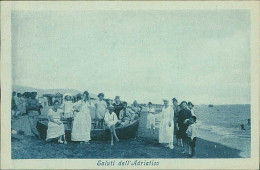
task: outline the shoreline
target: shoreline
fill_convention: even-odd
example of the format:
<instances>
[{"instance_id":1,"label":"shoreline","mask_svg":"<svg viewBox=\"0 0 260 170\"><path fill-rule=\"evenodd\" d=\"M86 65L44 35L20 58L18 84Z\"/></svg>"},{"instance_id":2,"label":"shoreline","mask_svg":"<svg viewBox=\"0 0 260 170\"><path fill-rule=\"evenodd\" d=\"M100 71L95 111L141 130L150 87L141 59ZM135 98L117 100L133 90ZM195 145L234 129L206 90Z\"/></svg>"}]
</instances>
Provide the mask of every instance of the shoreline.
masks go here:
<instances>
[{"instance_id":1,"label":"shoreline","mask_svg":"<svg viewBox=\"0 0 260 170\"><path fill-rule=\"evenodd\" d=\"M242 158L250 158L251 156L250 151L251 153L251 139L249 138L235 138L227 137L220 135L217 134L208 130L203 129L199 129L198 132L198 136L203 139L207 141L212 142L218 143L224 146L234 149L239 150L239 156Z\"/></svg>"},{"instance_id":2,"label":"shoreline","mask_svg":"<svg viewBox=\"0 0 260 170\"><path fill-rule=\"evenodd\" d=\"M22 135L13 135L11 144L12 148L12 159L64 159L62 158L71 159L114 159L118 158L131 159L143 158L148 159L167 159L172 158L185 159L189 159L187 155L182 154L182 147L175 145L173 150L161 146L156 139L140 138L128 140L122 140L117 143L113 146L110 146L110 141L91 141L89 145L81 145L77 143L71 142L66 145L53 143L48 143L43 140L37 139L33 137ZM211 158L241 158L239 150L217 143L198 138L196 145L196 158L192 158L190 159Z\"/></svg>"}]
</instances>

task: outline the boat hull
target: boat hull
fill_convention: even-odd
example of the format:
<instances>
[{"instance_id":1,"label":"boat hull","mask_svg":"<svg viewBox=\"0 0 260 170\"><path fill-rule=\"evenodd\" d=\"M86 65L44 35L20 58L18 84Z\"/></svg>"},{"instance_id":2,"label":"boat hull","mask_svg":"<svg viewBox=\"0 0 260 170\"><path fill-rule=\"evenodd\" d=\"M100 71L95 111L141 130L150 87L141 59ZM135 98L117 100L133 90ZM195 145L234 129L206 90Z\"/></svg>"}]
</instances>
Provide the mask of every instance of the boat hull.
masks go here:
<instances>
[{"instance_id":1,"label":"boat hull","mask_svg":"<svg viewBox=\"0 0 260 170\"><path fill-rule=\"evenodd\" d=\"M132 123L126 126L122 127L117 127L116 130L117 135L119 139L126 139L135 138L137 135L137 133L139 125L139 120L137 120ZM91 130L91 140L105 141L110 140L110 130L108 129L93 129L95 130ZM46 139L47 134L48 122L47 120L41 120L37 121L37 126L36 126L39 133L41 139ZM67 141L71 141L71 130L65 130L66 139Z\"/></svg>"}]
</instances>

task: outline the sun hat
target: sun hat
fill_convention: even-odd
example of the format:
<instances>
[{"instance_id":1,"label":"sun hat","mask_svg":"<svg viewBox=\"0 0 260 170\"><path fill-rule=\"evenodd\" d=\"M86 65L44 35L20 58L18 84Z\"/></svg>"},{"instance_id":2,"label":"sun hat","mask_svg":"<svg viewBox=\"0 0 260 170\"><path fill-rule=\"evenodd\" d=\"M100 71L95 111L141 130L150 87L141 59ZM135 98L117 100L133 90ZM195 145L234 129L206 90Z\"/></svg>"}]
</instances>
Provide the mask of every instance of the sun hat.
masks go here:
<instances>
[{"instance_id":1,"label":"sun hat","mask_svg":"<svg viewBox=\"0 0 260 170\"><path fill-rule=\"evenodd\" d=\"M104 98L104 93L100 93L99 92L98 97L100 96L103 96Z\"/></svg>"},{"instance_id":2,"label":"sun hat","mask_svg":"<svg viewBox=\"0 0 260 170\"><path fill-rule=\"evenodd\" d=\"M183 105L181 104L186 103L187 105L187 102L186 101L182 101L180 105Z\"/></svg>"},{"instance_id":3,"label":"sun hat","mask_svg":"<svg viewBox=\"0 0 260 170\"><path fill-rule=\"evenodd\" d=\"M63 99L67 98L65 97L68 96L72 97L73 96L69 93L66 93L63 95Z\"/></svg>"}]
</instances>

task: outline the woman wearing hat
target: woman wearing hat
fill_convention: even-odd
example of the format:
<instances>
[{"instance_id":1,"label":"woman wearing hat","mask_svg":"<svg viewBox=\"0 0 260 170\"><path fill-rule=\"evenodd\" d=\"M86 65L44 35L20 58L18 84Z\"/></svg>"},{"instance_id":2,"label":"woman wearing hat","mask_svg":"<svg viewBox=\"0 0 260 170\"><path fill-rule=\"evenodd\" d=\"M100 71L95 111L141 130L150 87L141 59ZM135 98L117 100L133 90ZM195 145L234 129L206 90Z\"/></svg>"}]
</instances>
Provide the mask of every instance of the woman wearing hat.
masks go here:
<instances>
[{"instance_id":1,"label":"woman wearing hat","mask_svg":"<svg viewBox=\"0 0 260 170\"><path fill-rule=\"evenodd\" d=\"M163 100L164 104L161 114L161 119L159 133L159 143L165 144L169 144L166 146L169 147L171 149L173 149L173 140L174 124L173 122L174 112L173 108L169 106L169 101L165 99Z\"/></svg>"},{"instance_id":2,"label":"woman wearing hat","mask_svg":"<svg viewBox=\"0 0 260 170\"><path fill-rule=\"evenodd\" d=\"M72 131L71 136L71 140L74 141L78 141L81 143L89 144L91 128L91 123L90 108L95 106L94 105L93 103L90 99L88 91L85 91L83 94L83 99L77 102L75 105L78 111L75 116Z\"/></svg>"},{"instance_id":3,"label":"woman wearing hat","mask_svg":"<svg viewBox=\"0 0 260 170\"><path fill-rule=\"evenodd\" d=\"M110 130L111 136L111 145L113 145L113 137L115 137L115 140L118 141L119 141L119 140L116 133L115 128L115 126L118 121L117 115L114 112L114 107L110 105L109 107L108 105L108 112L105 113L105 119L104 117L105 123Z\"/></svg>"},{"instance_id":4,"label":"woman wearing hat","mask_svg":"<svg viewBox=\"0 0 260 170\"><path fill-rule=\"evenodd\" d=\"M72 129L72 125L73 117L74 116L73 112L74 108L73 110L72 95L69 93L67 93L63 95L63 104L61 106L62 110L63 108L64 114L64 118L67 119L67 125L68 129Z\"/></svg>"}]
</instances>

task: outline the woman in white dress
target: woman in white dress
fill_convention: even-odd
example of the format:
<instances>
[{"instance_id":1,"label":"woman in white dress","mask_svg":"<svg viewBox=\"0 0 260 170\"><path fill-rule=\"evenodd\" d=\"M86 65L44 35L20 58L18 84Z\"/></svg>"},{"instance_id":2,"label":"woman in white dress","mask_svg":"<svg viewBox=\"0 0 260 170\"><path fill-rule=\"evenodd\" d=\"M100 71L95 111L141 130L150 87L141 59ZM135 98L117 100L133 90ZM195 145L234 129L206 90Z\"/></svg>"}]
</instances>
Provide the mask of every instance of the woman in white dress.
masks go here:
<instances>
[{"instance_id":1,"label":"woman in white dress","mask_svg":"<svg viewBox=\"0 0 260 170\"><path fill-rule=\"evenodd\" d=\"M89 144L91 129L91 120L90 109L91 107L95 107L93 103L90 99L89 94L86 90L83 94L83 99L77 102L74 107L79 111L75 114L75 116L74 121L72 129L71 138L72 141L79 141L82 145L82 143Z\"/></svg>"},{"instance_id":2,"label":"woman in white dress","mask_svg":"<svg viewBox=\"0 0 260 170\"><path fill-rule=\"evenodd\" d=\"M153 134L155 134L155 112L154 107L153 109L152 104L150 101L148 104L148 109L147 113L148 112L147 118L147 122L146 126L147 124L147 130L148 128L151 134L153 129Z\"/></svg>"},{"instance_id":3,"label":"woman in white dress","mask_svg":"<svg viewBox=\"0 0 260 170\"><path fill-rule=\"evenodd\" d=\"M65 143L66 145L65 134L65 130L63 122L60 120L63 112L61 109L57 109L59 108L59 102L60 101L56 100L54 102L53 108L51 108L48 112L47 116L48 118L48 123L47 136L46 141L49 141L53 139L58 138L58 143Z\"/></svg>"},{"instance_id":4,"label":"woman in white dress","mask_svg":"<svg viewBox=\"0 0 260 170\"><path fill-rule=\"evenodd\" d=\"M104 99L104 95L103 93L99 93L98 96L99 100L96 101L96 128L100 128L103 129L104 127L104 117L107 110L107 103L102 99Z\"/></svg>"},{"instance_id":5,"label":"woman in white dress","mask_svg":"<svg viewBox=\"0 0 260 170\"><path fill-rule=\"evenodd\" d=\"M118 120L117 116L114 112L114 108L113 105L110 105L108 108L109 112L108 110L105 114L105 119L104 117L105 123L110 130L111 138L111 145L113 145L113 137L115 137L115 140L118 141L119 141L119 140L116 133L115 128L116 123L117 125Z\"/></svg>"},{"instance_id":6,"label":"woman in white dress","mask_svg":"<svg viewBox=\"0 0 260 170\"><path fill-rule=\"evenodd\" d=\"M168 144L167 147L170 147L168 148L173 149L173 138L174 126L173 122L174 112L173 108L169 106L169 101L167 100L163 100L164 102L164 106L161 113L161 119L159 133L159 143L166 144L164 143Z\"/></svg>"}]
</instances>

